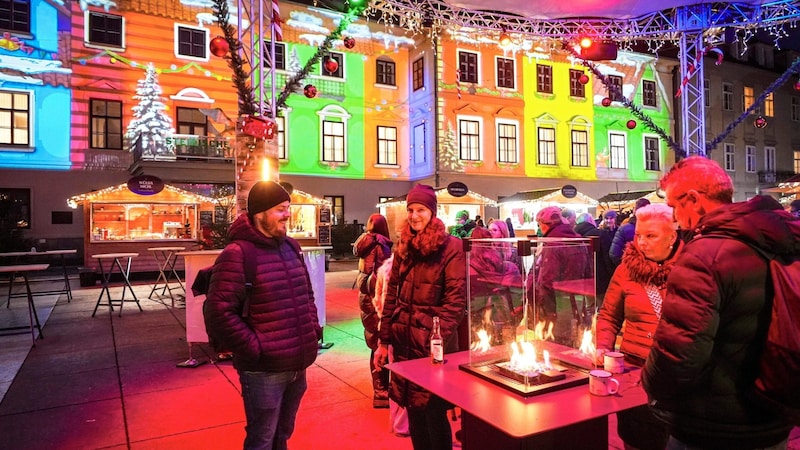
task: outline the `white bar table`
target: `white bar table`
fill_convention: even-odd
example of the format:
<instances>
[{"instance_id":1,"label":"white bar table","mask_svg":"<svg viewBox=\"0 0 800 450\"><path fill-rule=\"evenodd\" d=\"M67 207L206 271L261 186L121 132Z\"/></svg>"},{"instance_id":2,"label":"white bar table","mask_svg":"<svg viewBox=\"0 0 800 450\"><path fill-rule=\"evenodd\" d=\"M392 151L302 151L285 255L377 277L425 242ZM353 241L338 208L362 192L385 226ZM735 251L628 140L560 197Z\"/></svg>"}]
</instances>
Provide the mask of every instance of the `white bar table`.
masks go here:
<instances>
[{"instance_id":1,"label":"white bar table","mask_svg":"<svg viewBox=\"0 0 800 450\"><path fill-rule=\"evenodd\" d=\"M99 306L109 306L112 312L114 303L118 302L120 307L119 314L121 318L124 302L135 302L141 312L143 310L133 290L129 277L131 262L132 258L138 256L138 253L108 253L91 255L92 258L96 259L101 271L101 279L103 286L92 315L94 317ZM109 288L109 282L114 270L114 266L118 267L119 271L123 278L124 282L121 298L112 300ZM125 299L125 295L126 289L129 289L133 298L132 300ZM105 270L102 263L107 260L110 262L107 273ZM105 292L109 303L101 303ZM124 268L120 260L128 260Z\"/></svg>"},{"instance_id":2,"label":"white bar table","mask_svg":"<svg viewBox=\"0 0 800 450\"><path fill-rule=\"evenodd\" d=\"M32 345L35 346L35 335L34 330L39 330L39 338L43 338L40 322L36 311L32 293L28 277L28 272L42 271L47 270L50 264L25 264L21 265L0 266L0 273L8 273L12 279L16 276L21 276L25 284L27 296L29 317L29 326L13 326L0 329L1 332L12 331L11 333L4 333L3 335L21 334L13 331L16 330L29 329L32 340Z\"/></svg>"}]
</instances>

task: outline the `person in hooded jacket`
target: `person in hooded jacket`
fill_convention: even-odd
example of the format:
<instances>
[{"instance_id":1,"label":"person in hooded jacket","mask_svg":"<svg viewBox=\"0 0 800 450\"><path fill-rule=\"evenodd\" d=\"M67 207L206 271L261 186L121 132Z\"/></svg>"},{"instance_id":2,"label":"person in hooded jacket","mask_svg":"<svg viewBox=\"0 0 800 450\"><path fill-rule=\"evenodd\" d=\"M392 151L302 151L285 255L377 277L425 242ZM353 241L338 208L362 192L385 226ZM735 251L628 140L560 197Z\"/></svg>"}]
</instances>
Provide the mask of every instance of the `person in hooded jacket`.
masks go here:
<instances>
[{"instance_id":1,"label":"person in hooded jacket","mask_svg":"<svg viewBox=\"0 0 800 450\"><path fill-rule=\"evenodd\" d=\"M388 358L388 347L391 343L395 362L430 357L429 342L434 317L439 317L445 352L449 353L458 350L457 327L466 314L466 261L462 240L447 233L444 223L436 217L437 205L436 194L430 186L420 184L412 188L407 195L407 222L402 228L400 237L394 251L394 258L381 318L379 345L374 357L376 366L383 367ZM419 386L392 374L390 388L390 398L408 410L409 435L416 450L452 450L452 432L446 411L452 406L441 398Z\"/></svg>"},{"instance_id":2,"label":"person in hooded jacket","mask_svg":"<svg viewBox=\"0 0 800 450\"><path fill-rule=\"evenodd\" d=\"M390 238L387 221L382 214L371 214L367 221L364 233L356 239L353 245L353 254L359 258L359 273L356 280L356 284L359 290L359 305L361 312L361 320L364 327L365 342L371 351L369 362L373 385L373 408L389 408L388 391L389 373L388 369L379 369L374 366L373 360L374 352L377 347L378 339L379 310L374 302L376 292L377 272L383 262L391 256L391 248L393 244Z\"/></svg>"},{"instance_id":3,"label":"person in hooded jacket","mask_svg":"<svg viewBox=\"0 0 800 450\"><path fill-rule=\"evenodd\" d=\"M661 319L642 373L642 382L655 415L668 425L670 433L667 449L786 449L791 426L785 418L764 409L750 399L749 393L757 374L760 356L771 316L767 287L771 282L767 260L759 255L752 245L766 252L788 257L800 257L800 219L793 217L772 197L756 196L746 202L732 203L734 185L726 172L714 161L698 155L678 161L662 179L660 184L681 228L692 232L694 236L685 246L668 277Z\"/></svg>"},{"instance_id":4,"label":"person in hooded jacket","mask_svg":"<svg viewBox=\"0 0 800 450\"><path fill-rule=\"evenodd\" d=\"M231 241L218 257L213 267L207 298L204 305L204 318L208 333L233 352L233 365L239 375L246 419L244 449L285 449L292 433L301 400L307 388L306 369L315 361L322 332L318 319L311 282L298 244L286 235L290 211L290 195L281 185L272 181L258 181L248 193L247 214L241 214L229 228L228 236ZM245 285L244 252L236 240L251 241L256 251L257 271L249 293Z\"/></svg>"}]
</instances>

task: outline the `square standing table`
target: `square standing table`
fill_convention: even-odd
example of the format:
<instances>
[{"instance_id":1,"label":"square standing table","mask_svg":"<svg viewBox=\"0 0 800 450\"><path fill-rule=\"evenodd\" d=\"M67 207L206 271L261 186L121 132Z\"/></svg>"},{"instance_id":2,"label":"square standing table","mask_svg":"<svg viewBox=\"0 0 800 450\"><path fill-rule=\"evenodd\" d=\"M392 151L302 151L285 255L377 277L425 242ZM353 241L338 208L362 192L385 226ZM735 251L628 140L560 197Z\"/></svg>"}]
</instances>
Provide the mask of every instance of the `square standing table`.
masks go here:
<instances>
[{"instance_id":1,"label":"square standing table","mask_svg":"<svg viewBox=\"0 0 800 450\"><path fill-rule=\"evenodd\" d=\"M138 256L138 253L108 253L106 254L97 254L90 256L97 260L101 273L101 279L103 286L92 315L94 317L99 306L109 306L112 312L114 303L119 303L119 315L121 318L124 302L135 302L141 312L143 310L135 294L129 279L130 268L132 258ZM109 288L109 282L115 266L118 267L119 271L123 278L124 283L121 298L112 300ZM133 299L131 300L125 298L126 289L129 289ZM107 273L103 266L104 261L110 261ZM105 293L107 297L107 303L101 303ZM126 260L126 267L122 266L121 260Z\"/></svg>"},{"instance_id":2,"label":"square standing table","mask_svg":"<svg viewBox=\"0 0 800 450\"><path fill-rule=\"evenodd\" d=\"M64 280L64 285L62 289L35 292L31 295L46 295L59 293L63 294L67 294L67 299L69 303L73 298L68 276L66 264L65 255L73 254L77 254L77 249L64 249L60 250L34 251L24 251L0 253L0 257L14 258L15 263L21 263L26 258L43 256L50 257L59 256ZM7 307L10 307L10 298L18 296L25 296L25 294L16 294L12 295L13 282L16 277L12 276L9 282L8 300Z\"/></svg>"},{"instance_id":3,"label":"square standing table","mask_svg":"<svg viewBox=\"0 0 800 450\"><path fill-rule=\"evenodd\" d=\"M28 272L41 271L46 270L50 264L25 264L23 265L0 266L0 273L8 273L12 279L17 276L21 276L25 284L27 297L29 317L29 326L13 326L0 329L0 331L11 331L11 333L4 333L9 335L14 334L20 334L20 332L15 332L15 330L29 329L31 334L32 343L35 347L35 335L34 330L39 330L39 338L43 338L41 327L35 306L31 289L28 277Z\"/></svg>"},{"instance_id":4,"label":"square standing table","mask_svg":"<svg viewBox=\"0 0 800 450\"><path fill-rule=\"evenodd\" d=\"M153 295L157 291L162 280L164 284L161 288L161 294L156 294L162 298L168 291L173 308L176 300L171 291L179 289L183 291L184 299L186 294L186 290L182 281L175 268L175 266L178 256L178 252L184 251L185 247L152 247L147 249L153 253L159 268L159 275L148 297L151 300ZM170 286L170 278L174 278L179 284L179 288L174 288Z\"/></svg>"}]
</instances>

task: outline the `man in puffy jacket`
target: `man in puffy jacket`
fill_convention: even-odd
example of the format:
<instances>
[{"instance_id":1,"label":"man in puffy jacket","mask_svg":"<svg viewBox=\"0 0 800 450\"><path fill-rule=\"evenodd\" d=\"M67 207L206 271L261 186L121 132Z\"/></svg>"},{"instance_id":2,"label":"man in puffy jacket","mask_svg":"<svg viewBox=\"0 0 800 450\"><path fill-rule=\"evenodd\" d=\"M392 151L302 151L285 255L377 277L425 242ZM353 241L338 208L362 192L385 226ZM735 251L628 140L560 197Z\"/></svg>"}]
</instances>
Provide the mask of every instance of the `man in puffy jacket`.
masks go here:
<instances>
[{"instance_id":1,"label":"man in puffy jacket","mask_svg":"<svg viewBox=\"0 0 800 450\"><path fill-rule=\"evenodd\" d=\"M786 419L761 408L750 400L748 393L753 385L770 317L770 304L765 287L771 283L767 262L751 246L779 255L800 255L800 220L791 216L771 197L757 196L746 202L732 203L733 186L730 178L720 166L707 158L696 156L680 160L662 179L661 186L681 228L694 234L669 274L660 323L654 337L654 343L643 371L642 380L655 415L668 424L671 434L667 449L785 449L791 428Z\"/></svg>"},{"instance_id":2,"label":"man in puffy jacket","mask_svg":"<svg viewBox=\"0 0 800 450\"><path fill-rule=\"evenodd\" d=\"M244 449L285 449L292 433L300 402L307 388L306 369L316 360L318 341L322 336L309 275L296 241L286 235L290 211L290 196L282 186L272 181L260 181L253 186L248 195L247 213L239 216L229 229L230 244L220 254L214 266L204 311L207 332L233 353L233 364L239 374L246 419ZM245 288L244 250L236 240L250 241L256 252L257 269L252 288Z\"/></svg>"}]
</instances>

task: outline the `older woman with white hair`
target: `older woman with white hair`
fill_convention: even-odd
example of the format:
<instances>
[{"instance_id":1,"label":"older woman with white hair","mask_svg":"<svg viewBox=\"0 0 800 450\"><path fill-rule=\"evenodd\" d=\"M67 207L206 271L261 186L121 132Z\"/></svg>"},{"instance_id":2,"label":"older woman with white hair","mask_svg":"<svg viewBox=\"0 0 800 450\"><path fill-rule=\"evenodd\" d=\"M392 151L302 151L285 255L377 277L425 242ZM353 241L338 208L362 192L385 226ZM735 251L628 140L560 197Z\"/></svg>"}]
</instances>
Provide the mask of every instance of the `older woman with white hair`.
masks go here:
<instances>
[{"instance_id":1,"label":"older woman with white hair","mask_svg":"<svg viewBox=\"0 0 800 450\"><path fill-rule=\"evenodd\" d=\"M598 364L606 351L614 351L617 338L626 323L619 350L624 354L627 362L641 366L647 358L661 314L661 304L666 292L666 279L684 244L679 238L671 207L664 204L651 204L635 211L637 223L633 241L626 245L621 262L614 273L598 316L596 328ZM625 444L625 449L664 449L669 435L665 425L657 421L646 405L618 413L618 433Z\"/></svg>"}]
</instances>

